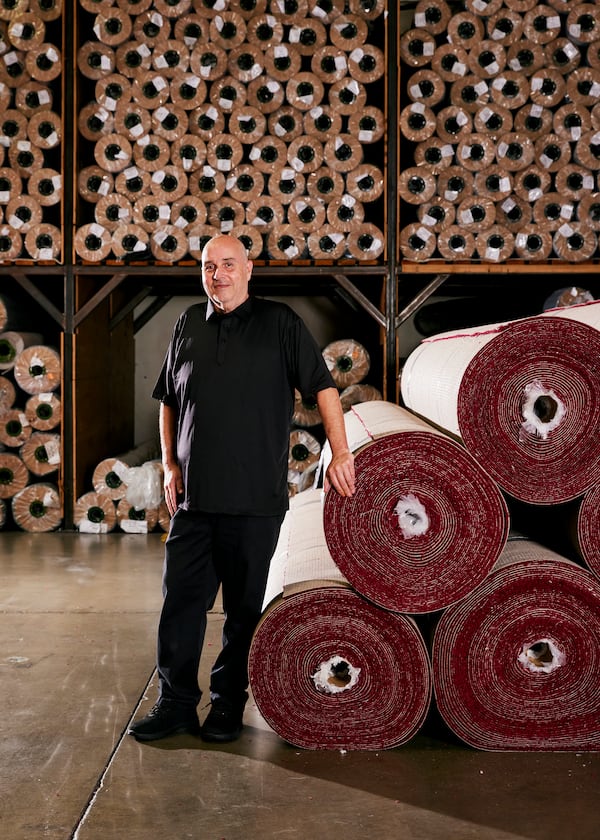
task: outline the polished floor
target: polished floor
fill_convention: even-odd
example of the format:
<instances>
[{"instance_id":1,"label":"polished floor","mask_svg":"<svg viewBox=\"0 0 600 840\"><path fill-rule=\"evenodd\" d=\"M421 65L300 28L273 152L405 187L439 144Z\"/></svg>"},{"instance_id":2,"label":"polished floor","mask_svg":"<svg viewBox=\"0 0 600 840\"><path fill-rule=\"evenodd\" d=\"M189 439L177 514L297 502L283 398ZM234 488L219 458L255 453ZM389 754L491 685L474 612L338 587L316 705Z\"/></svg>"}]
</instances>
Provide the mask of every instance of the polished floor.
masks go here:
<instances>
[{"instance_id":1,"label":"polished floor","mask_svg":"<svg viewBox=\"0 0 600 840\"><path fill-rule=\"evenodd\" d=\"M142 746L125 733L129 720L149 709L155 699L154 646L159 605L162 552L161 535L1 532L0 541L0 833L7 840L255 840L310 840L317 837L342 837L346 840L595 840L600 837L600 753L482 753L463 746L432 720L408 745L382 753L302 751L282 741L261 718L251 701L247 707L244 732L238 742L223 746L208 745L187 734ZM211 659L218 649L222 616L217 608L211 617L200 677L204 690Z\"/></svg>"}]
</instances>

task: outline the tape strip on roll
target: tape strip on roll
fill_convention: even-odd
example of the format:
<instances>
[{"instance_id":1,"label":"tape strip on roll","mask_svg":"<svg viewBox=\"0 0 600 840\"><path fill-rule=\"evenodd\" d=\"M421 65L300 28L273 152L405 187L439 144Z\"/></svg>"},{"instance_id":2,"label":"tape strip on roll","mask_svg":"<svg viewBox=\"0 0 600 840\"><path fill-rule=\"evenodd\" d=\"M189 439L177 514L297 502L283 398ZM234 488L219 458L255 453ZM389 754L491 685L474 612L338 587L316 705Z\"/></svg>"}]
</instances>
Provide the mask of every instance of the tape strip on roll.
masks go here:
<instances>
[{"instance_id":1,"label":"tape strip on roll","mask_svg":"<svg viewBox=\"0 0 600 840\"><path fill-rule=\"evenodd\" d=\"M246 208L245 217L246 224L256 228L261 233L266 233L274 227L279 226L284 223L285 215L284 205L270 196L262 196L248 203ZM311 201L306 196L298 200ZM291 208L293 202L288 206Z\"/></svg>"},{"instance_id":2,"label":"tape strip on roll","mask_svg":"<svg viewBox=\"0 0 600 840\"><path fill-rule=\"evenodd\" d=\"M420 222L429 229L437 233L442 230L444 230L455 222L456 210L454 203L447 200L439 196L434 196L431 201L418 206L417 211L417 215Z\"/></svg>"},{"instance_id":3,"label":"tape strip on roll","mask_svg":"<svg viewBox=\"0 0 600 840\"><path fill-rule=\"evenodd\" d=\"M475 237L471 232L463 230L460 226L452 224L438 234L438 248L443 258L450 261L457 261L468 260L472 258L475 251Z\"/></svg>"}]
</instances>

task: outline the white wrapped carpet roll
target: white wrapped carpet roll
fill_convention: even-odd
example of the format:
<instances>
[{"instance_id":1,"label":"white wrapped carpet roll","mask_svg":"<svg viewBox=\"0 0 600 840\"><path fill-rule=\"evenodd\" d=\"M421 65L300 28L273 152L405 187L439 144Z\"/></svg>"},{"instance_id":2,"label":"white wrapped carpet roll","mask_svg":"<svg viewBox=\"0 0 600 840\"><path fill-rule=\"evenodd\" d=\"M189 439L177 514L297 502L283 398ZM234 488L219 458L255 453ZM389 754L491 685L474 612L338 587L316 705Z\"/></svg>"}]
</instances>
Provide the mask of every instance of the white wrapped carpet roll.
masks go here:
<instances>
[{"instance_id":1,"label":"white wrapped carpet roll","mask_svg":"<svg viewBox=\"0 0 600 840\"><path fill-rule=\"evenodd\" d=\"M15 524L24 531L33 533L40 532L49 532L57 529L62 524L62 505L58 488L52 484L42 482L28 485L12 498L11 505L12 513Z\"/></svg>"}]
</instances>

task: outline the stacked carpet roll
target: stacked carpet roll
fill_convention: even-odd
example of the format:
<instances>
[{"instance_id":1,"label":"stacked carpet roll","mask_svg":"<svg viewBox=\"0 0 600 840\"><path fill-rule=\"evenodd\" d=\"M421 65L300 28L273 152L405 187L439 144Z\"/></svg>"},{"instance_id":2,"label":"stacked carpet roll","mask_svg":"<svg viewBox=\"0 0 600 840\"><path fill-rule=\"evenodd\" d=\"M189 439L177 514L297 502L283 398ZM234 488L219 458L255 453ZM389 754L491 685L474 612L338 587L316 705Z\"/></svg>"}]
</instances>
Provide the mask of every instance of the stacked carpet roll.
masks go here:
<instances>
[{"instance_id":1,"label":"stacked carpet roll","mask_svg":"<svg viewBox=\"0 0 600 840\"><path fill-rule=\"evenodd\" d=\"M62 40L62 2L44 3L22 0L17 4L7 4L0 12L2 24L2 55L0 59L0 102L3 108L0 123L0 141L3 149L0 164L0 209L3 213L0 228L0 261L8 263L20 260L48 263L60 263L64 257L61 227L62 179L61 147L63 131L61 112Z\"/></svg>"},{"instance_id":2,"label":"stacked carpet roll","mask_svg":"<svg viewBox=\"0 0 600 840\"><path fill-rule=\"evenodd\" d=\"M419 262L435 259L489 263L557 261L581 264L598 254L597 228L592 207L598 205L599 185L597 179L600 139L596 107L600 81L598 50L600 14L595 3L516 4L510 0L489 3L467 0L462 11L443 0L418 0L411 25L400 37L402 72L400 129L403 140L402 171L398 186L401 206L401 252L406 261ZM475 175L473 188L478 204L491 199L496 212L477 212L466 229L440 230L435 219L418 209L440 198L449 201L456 216L468 191L449 191L444 173L452 169L455 180Z\"/></svg>"},{"instance_id":3,"label":"stacked carpet roll","mask_svg":"<svg viewBox=\"0 0 600 840\"><path fill-rule=\"evenodd\" d=\"M78 260L93 263L109 260L171 263L198 258L206 240L217 232L235 233L255 258L287 262L297 260L375 262L384 254L382 201L385 175L381 166L385 128L380 85L385 73L384 2L286 4L275 0L246 9L225 3L132 4L81 2L77 63L81 104L78 121L82 166L78 175L79 219L73 243ZM173 210L176 200L191 195L204 209L198 222L178 224ZM135 222L135 207L150 197L156 200L152 229L141 233ZM275 206L281 217L274 226L255 210L258 202ZM310 218L310 209L298 209L297 201L318 202L321 212ZM331 201L337 207L326 213Z\"/></svg>"},{"instance_id":4,"label":"stacked carpet roll","mask_svg":"<svg viewBox=\"0 0 600 840\"><path fill-rule=\"evenodd\" d=\"M419 729L428 711L431 695L430 663L425 644L413 618L379 608L354 591L334 564L326 546L323 529L321 492L313 489L292 498L272 561L262 617L253 639L249 659L250 684L256 704L268 724L287 742L306 749L377 750L399 746L409 740Z\"/></svg>"}]
</instances>

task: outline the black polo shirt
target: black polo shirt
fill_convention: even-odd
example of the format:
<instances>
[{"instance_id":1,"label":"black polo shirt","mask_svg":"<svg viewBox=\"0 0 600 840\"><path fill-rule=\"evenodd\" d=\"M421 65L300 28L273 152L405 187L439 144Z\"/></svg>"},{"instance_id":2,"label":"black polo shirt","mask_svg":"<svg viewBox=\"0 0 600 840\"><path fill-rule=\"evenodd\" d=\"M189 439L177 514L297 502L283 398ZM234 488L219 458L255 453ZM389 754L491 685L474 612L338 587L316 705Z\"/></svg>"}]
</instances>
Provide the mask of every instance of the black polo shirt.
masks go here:
<instances>
[{"instance_id":1,"label":"black polo shirt","mask_svg":"<svg viewBox=\"0 0 600 840\"><path fill-rule=\"evenodd\" d=\"M295 387L306 397L335 385L319 348L300 317L286 304L251 297L230 314L219 314L207 303L192 304L178 319L152 396L177 409L177 458L182 469L185 491L184 508L206 512L251 515L278 515L288 508L287 471L290 427L293 413Z\"/></svg>"}]
</instances>

